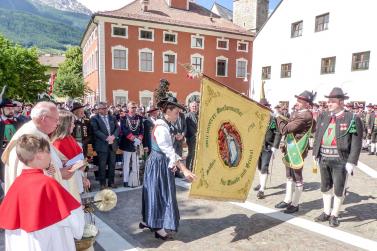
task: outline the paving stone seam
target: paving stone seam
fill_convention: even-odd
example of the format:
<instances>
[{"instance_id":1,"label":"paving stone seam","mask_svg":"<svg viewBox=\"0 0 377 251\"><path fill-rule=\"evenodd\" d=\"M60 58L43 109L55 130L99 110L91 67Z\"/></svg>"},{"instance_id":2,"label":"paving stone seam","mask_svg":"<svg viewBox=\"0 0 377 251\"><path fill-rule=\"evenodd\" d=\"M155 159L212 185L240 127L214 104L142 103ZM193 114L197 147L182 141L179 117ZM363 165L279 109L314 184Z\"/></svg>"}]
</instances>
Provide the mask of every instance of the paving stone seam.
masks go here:
<instances>
[{"instance_id":1,"label":"paving stone seam","mask_svg":"<svg viewBox=\"0 0 377 251\"><path fill-rule=\"evenodd\" d=\"M116 232L108 225L98 217L94 215L96 224L100 232L98 236L96 238L96 242L106 251L138 251L138 249L136 248L130 243Z\"/></svg>"},{"instance_id":2,"label":"paving stone seam","mask_svg":"<svg viewBox=\"0 0 377 251\"><path fill-rule=\"evenodd\" d=\"M363 163L360 161L359 160L357 167L359 169L366 174L371 177L375 179L377 179L377 171L373 169L367 165Z\"/></svg>"}]
</instances>

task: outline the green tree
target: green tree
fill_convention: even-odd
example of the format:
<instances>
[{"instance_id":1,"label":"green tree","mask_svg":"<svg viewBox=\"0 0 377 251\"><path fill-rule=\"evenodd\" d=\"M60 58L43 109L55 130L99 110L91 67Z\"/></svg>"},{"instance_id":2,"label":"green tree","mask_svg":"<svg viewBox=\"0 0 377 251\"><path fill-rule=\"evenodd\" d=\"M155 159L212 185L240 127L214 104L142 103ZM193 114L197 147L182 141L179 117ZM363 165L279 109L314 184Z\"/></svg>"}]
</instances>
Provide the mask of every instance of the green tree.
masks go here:
<instances>
[{"instance_id":1,"label":"green tree","mask_svg":"<svg viewBox=\"0 0 377 251\"><path fill-rule=\"evenodd\" d=\"M38 54L36 48L27 49L18 45L15 45L5 38L0 35L0 86L8 85L7 97L20 100L27 102L35 102L38 98L38 94L47 92L49 76L45 75L46 67L40 64L38 60Z\"/></svg>"},{"instance_id":2,"label":"green tree","mask_svg":"<svg viewBox=\"0 0 377 251\"><path fill-rule=\"evenodd\" d=\"M66 59L59 67L54 85L53 94L59 97L68 97L72 99L82 99L90 90L84 82L82 71L82 53L81 48L76 46L77 47L71 47L67 50L66 55Z\"/></svg>"}]
</instances>

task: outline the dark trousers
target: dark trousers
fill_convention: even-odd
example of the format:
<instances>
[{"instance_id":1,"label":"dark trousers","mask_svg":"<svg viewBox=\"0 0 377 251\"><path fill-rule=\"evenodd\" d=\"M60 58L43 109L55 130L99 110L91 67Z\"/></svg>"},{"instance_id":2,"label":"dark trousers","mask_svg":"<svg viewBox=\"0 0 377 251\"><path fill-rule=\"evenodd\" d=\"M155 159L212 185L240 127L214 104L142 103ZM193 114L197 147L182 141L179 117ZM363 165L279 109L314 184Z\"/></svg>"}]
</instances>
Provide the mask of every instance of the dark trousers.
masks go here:
<instances>
[{"instance_id":1,"label":"dark trousers","mask_svg":"<svg viewBox=\"0 0 377 251\"><path fill-rule=\"evenodd\" d=\"M195 153L196 139L188 139L187 141L188 149L188 153L186 161L186 165L188 169L192 171L193 167L193 162L195 157Z\"/></svg>"},{"instance_id":2,"label":"dark trousers","mask_svg":"<svg viewBox=\"0 0 377 251\"><path fill-rule=\"evenodd\" d=\"M268 169L272 154L272 151L270 150L262 149L260 157L258 161L258 169L261 173L262 174L268 174L269 172L269 170Z\"/></svg>"},{"instance_id":3,"label":"dark trousers","mask_svg":"<svg viewBox=\"0 0 377 251\"><path fill-rule=\"evenodd\" d=\"M321 157L320 162L321 184L321 192L327 192L334 187L334 194L339 197L343 196L344 192L345 183L347 175L347 172L345 168L346 162L339 157Z\"/></svg>"},{"instance_id":4,"label":"dark trousers","mask_svg":"<svg viewBox=\"0 0 377 251\"><path fill-rule=\"evenodd\" d=\"M99 180L101 185L106 185L106 166L108 170L108 185L114 184L115 168L116 153L109 147L109 151L105 152L97 152L98 159L99 165Z\"/></svg>"},{"instance_id":5,"label":"dark trousers","mask_svg":"<svg viewBox=\"0 0 377 251\"><path fill-rule=\"evenodd\" d=\"M291 179L296 183L303 183L303 173L302 175L303 168L298 169L294 169L286 166L286 175L287 179Z\"/></svg>"},{"instance_id":6,"label":"dark trousers","mask_svg":"<svg viewBox=\"0 0 377 251\"><path fill-rule=\"evenodd\" d=\"M182 157L183 149L183 141L181 141L175 140L173 144L173 147L175 151L175 153L181 157Z\"/></svg>"},{"instance_id":7,"label":"dark trousers","mask_svg":"<svg viewBox=\"0 0 377 251\"><path fill-rule=\"evenodd\" d=\"M377 131L372 131L371 136L371 143L377 143Z\"/></svg>"}]
</instances>

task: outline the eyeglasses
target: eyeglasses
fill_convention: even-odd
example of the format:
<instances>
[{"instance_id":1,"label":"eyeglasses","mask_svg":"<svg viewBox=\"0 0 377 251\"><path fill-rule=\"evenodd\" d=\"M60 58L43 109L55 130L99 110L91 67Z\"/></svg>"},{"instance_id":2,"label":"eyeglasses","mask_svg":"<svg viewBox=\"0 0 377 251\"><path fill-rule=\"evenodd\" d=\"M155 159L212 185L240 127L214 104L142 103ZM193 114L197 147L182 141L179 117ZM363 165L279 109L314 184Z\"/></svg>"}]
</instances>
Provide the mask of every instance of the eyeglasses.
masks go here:
<instances>
[{"instance_id":1,"label":"eyeglasses","mask_svg":"<svg viewBox=\"0 0 377 251\"><path fill-rule=\"evenodd\" d=\"M47 118L49 118L55 122L59 122L59 118L54 117L49 115L46 115Z\"/></svg>"}]
</instances>

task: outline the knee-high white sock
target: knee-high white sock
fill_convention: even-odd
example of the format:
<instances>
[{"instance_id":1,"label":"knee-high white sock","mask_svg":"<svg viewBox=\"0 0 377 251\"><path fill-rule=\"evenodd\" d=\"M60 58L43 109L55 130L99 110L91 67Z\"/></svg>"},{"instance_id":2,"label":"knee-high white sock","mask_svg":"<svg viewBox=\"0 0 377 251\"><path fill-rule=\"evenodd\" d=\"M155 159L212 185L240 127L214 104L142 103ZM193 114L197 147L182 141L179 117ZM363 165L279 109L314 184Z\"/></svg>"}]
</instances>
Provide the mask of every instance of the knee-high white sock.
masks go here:
<instances>
[{"instance_id":1,"label":"knee-high white sock","mask_svg":"<svg viewBox=\"0 0 377 251\"><path fill-rule=\"evenodd\" d=\"M260 174L260 187L259 191L264 191L266 184L268 176L267 172L266 174Z\"/></svg>"},{"instance_id":2,"label":"knee-high white sock","mask_svg":"<svg viewBox=\"0 0 377 251\"><path fill-rule=\"evenodd\" d=\"M331 214L333 216L338 217L341 205L342 205L343 197L345 196L340 197L336 196L334 196L334 201L333 208Z\"/></svg>"},{"instance_id":3,"label":"knee-high white sock","mask_svg":"<svg viewBox=\"0 0 377 251\"><path fill-rule=\"evenodd\" d=\"M288 203L292 202L293 185L293 181L291 180L287 180L286 187L286 196L285 194L284 202Z\"/></svg>"},{"instance_id":4,"label":"knee-high white sock","mask_svg":"<svg viewBox=\"0 0 377 251\"><path fill-rule=\"evenodd\" d=\"M371 143L371 152L374 153L375 152L375 148L376 144L375 143Z\"/></svg>"},{"instance_id":5,"label":"knee-high white sock","mask_svg":"<svg viewBox=\"0 0 377 251\"><path fill-rule=\"evenodd\" d=\"M331 211L331 206L332 196L333 196L331 191L329 191L324 193L323 192L323 196L324 212L325 214L330 215Z\"/></svg>"},{"instance_id":6,"label":"knee-high white sock","mask_svg":"<svg viewBox=\"0 0 377 251\"><path fill-rule=\"evenodd\" d=\"M299 202L303 189L303 185L301 184L296 184L295 190L293 195L292 204L292 205L296 207L297 205L298 207Z\"/></svg>"}]
</instances>

